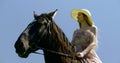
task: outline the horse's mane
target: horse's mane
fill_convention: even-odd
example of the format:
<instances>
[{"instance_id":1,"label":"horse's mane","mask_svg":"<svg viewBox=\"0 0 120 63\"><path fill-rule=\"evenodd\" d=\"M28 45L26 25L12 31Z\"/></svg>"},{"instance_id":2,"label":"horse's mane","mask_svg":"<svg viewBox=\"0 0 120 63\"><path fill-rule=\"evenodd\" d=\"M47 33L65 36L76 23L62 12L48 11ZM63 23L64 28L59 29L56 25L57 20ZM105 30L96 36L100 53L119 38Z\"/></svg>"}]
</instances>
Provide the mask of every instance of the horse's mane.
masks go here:
<instances>
[{"instance_id":1,"label":"horse's mane","mask_svg":"<svg viewBox=\"0 0 120 63\"><path fill-rule=\"evenodd\" d=\"M53 47L56 47L57 50L59 47L63 47L64 51L68 51L69 50L70 51L72 47L71 43L70 42L63 31L62 31L62 29L56 25L56 24L54 20L52 20L52 22L51 22L49 27L50 27L50 35L49 38L47 37L49 39L49 42L51 42L51 43L54 42L56 45L53 45ZM66 53L69 54L69 52ZM72 52L73 50L71 51ZM52 42L51 41L52 41ZM58 47L58 48L57 48ZM64 52L63 52L64 53Z\"/></svg>"}]
</instances>

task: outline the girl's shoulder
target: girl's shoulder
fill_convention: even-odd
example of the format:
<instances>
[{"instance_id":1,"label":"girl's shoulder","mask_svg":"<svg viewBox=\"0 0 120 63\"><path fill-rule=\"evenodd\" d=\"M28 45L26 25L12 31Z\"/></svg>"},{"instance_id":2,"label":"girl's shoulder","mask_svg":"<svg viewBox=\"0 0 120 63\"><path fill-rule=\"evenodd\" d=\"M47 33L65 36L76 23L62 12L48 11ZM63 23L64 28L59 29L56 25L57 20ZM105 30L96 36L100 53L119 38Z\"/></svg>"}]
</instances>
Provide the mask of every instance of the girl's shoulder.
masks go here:
<instances>
[{"instance_id":1,"label":"girl's shoulder","mask_svg":"<svg viewBox=\"0 0 120 63\"><path fill-rule=\"evenodd\" d=\"M96 36L97 34L97 28L94 24L91 28L90 26L90 31L94 33Z\"/></svg>"}]
</instances>

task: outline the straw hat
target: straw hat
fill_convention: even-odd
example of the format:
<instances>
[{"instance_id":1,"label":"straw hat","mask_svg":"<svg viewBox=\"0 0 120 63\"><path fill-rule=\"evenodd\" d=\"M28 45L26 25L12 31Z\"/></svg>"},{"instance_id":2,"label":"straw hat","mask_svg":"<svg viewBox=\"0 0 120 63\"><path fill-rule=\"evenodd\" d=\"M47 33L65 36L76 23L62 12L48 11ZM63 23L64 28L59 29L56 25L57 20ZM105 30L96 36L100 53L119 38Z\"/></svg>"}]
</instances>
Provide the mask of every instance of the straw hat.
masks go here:
<instances>
[{"instance_id":1,"label":"straw hat","mask_svg":"<svg viewBox=\"0 0 120 63\"><path fill-rule=\"evenodd\" d=\"M87 22L88 23L90 23L88 24L92 26L94 24L91 18L91 13L86 9L73 9L71 13L72 18L78 21L77 17L79 12L80 12L86 15L88 19Z\"/></svg>"}]
</instances>

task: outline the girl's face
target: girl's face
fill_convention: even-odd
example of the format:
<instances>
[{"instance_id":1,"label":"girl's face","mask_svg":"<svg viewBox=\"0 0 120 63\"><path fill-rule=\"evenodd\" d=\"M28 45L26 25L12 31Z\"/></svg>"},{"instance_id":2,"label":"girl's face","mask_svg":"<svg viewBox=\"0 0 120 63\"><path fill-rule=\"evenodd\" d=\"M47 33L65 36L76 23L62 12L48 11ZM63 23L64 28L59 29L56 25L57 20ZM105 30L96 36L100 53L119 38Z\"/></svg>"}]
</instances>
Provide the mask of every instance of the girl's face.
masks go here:
<instances>
[{"instance_id":1,"label":"girl's face","mask_svg":"<svg viewBox=\"0 0 120 63\"><path fill-rule=\"evenodd\" d=\"M80 12L79 11L77 18L79 22L85 21L84 20L84 15Z\"/></svg>"}]
</instances>

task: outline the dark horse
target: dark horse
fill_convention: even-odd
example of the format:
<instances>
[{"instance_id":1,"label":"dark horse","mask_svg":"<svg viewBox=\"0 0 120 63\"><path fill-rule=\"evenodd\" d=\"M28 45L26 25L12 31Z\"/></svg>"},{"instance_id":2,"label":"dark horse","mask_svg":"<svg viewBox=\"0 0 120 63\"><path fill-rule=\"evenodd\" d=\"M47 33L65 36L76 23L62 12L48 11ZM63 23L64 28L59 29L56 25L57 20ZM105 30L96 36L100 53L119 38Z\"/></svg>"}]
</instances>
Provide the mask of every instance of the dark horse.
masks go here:
<instances>
[{"instance_id":1,"label":"dark horse","mask_svg":"<svg viewBox=\"0 0 120 63\"><path fill-rule=\"evenodd\" d=\"M15 44L16 52L20 57L26 58L28 57L30 53L36 53L34 52L40 49L42 49L44 53L45 61L45 63L89 63L84 61L84 58L79 58L79 60L77 59L76 54L73 49L72 46L65 35L62 31L56 24L53 19L56 13L56 9L55 11L48 13L44 13L40 15L36 15L38 14L34 13L34 18L35 18L33 22L28 25L26 29L22 32Z\"/></svg>"}]
</instances>

